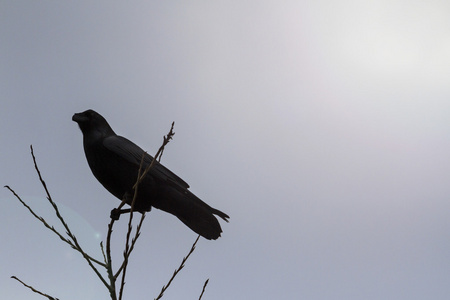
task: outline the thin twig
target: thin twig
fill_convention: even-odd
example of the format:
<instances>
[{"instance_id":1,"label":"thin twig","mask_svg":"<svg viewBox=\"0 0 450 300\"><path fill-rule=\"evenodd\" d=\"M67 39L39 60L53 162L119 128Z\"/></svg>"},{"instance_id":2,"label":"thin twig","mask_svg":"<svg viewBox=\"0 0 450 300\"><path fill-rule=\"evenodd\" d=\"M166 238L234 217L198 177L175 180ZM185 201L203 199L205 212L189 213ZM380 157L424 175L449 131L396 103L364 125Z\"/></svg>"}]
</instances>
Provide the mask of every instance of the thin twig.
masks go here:
<instances>
[{"instance_id":1,"label":"thin twig","mask_svg":"<svg viewBox=\"0 0 450 300\"><path fill-rule=\"evenodd\" d=\"M168 282L167 285L163 286L160 293L156 299L154 300L158 300L161 299L164 293L170 285L173 280L176 276L183 268L185 263L191 254L194 252L195 248L196 245L200 237L200 235L199 235L193 244L189 252L186 257L184 257L180 265L174 272L172 276Z\"/></svg>"},{"instance_id":2,"label":"thin twig","mask_svg":"<svg viewBox=\"0 0 450 300\"><path fill-rule=\"evenodd\" d=\"M117 299L115 287L115 280L116 280L113 274L112 266L111 251L111 237L113 230L113 226L115 221L112 217L111 220L109 224L108 223L108 228L106 244L106 258L107 262L106 266L108 277L110 281L110 285L108 287L110 294L112 300L116 300Z\"/></svg>"},{"instance_id":3,"label":"thin twig","mask_svg":"<svg viewBox=\"0 0 450 300\"><path fill-rule=\"evenodd\" d=\"M107 264L107 260L104 247L103 245L103 241L101 241L100 244L100 246L104 260L106 266Z\"/></svg>"},{"instance_id":4,"label":"thin twig","mask_svg":"<svg viewBox=\"0 0 450 300\"><path fill-rule=\"evenodd\" d=\"M130 216L128 225L128 229L126 237L126 244L125 249L123 254L124 258L123 265L121 283L119 291L119 300L122 300L123 292L125 284L125 280L128 263L129 253L128 254L129 248L129 241L132 230L132 225L133 213L134 213L131 209L130 214Z\"/></svg>"},{"instance_id":5,"label":"thin twig","mask_svg":"<svg viewBox=\"0 0 450 300\"><path fill-rule=\"evenodd\" d=\"M120 289L119 292L119 300L122 300L123 292L124 287L125 283L126 272L128 264L128 260L131 253L132 249L130 251L130 246L129 242L132 231L132 223L134 210L134 206L136 201L138 192L139 180L138 180L135 187L134 192L133 198L130 207L131 207L126 238L125 249L123 254L124 260L121 266L123 271ZM145 156L145 152L142 156L139 169L137 178L140 178ZM139 232L140 226L136 232L136 236L133 240L137 239L141 233ZM118 274L120 274L120 267L115 276L117 278ZM142 214L141 223L142 223L144 217L144 213Z\"/></svg>"},{"instance_id":6,"label":"thin twig","mask_svg":"<svg viewBox=\"0 0 450 300\"><path fill-rule=\"evenodd\" d=\"M28 206L12 188L7 185L3 186L8 189L22 204L24 206L25 206L34 217L43 223L44 226L49 229L57 235L60 239L68 244L74 249L76 249L76 247L71 241L67 239L58 232L54 227L49 225L45 220L43 217L39 216L32 210L30 206Z\"/></svg>"},{"instance_id":7,"label":"thin twig","mask_svg":"<svg viewBox=\"0 0 450 300\"><path fill-rule=\"evenodd\" d=\"M140 165L136 182L133 188L133 198L131 204L130 214L126 239L125 249L123 255L124 259L121 265L113 277L112 278L112 264L110 254L108 258L108 247L110 247L110 233L108 229L109 244L107 241L107 257L110 262L108 271L108 275L110 278L111 285L114 285L114 294L115 292L115 282L122 271L121 285L119 291L119 300L122 300L123 293L129 257L134 248L136 242L140 235L140 231L145 217L145 213L142 213L140 221L136 229L135 235L130 244L130 240L132 229L132 224L134 205L137 198L138 187L146 175L155 164L159 155L159 160L160 160L165 147L172 138L175 133L173 132L174 122L172 122L169 133L163 137L163 142L150 164L146 167L142 173L141 173L146 153L144 153L141 159ZM125 196L117 209L118 211L126 202L126 198Z\"/></svg>"},{"instance_id":8,"label":"thin twig","mask_svg":"<svg viewBox=\"0 0 450 300\"><path fill-rule=\"evenodd\" d=\"M59 300L59 299L48 295L37 290L31 286L26 284L18 278L15 276L11 276L11 278L16 280L23 284L26 287L32 290L33 292L41 295L48 298L50 300Z\"/></svg>"},{"instance_id":9,"label":"thin twig","mask_svg":"<svg viewBox=\"0 0 450 300\"><path fill-rule=\"evenodd\" d=\"M136 233L134 238L132 239L130 247L128 252L128 256L130 256L130 254L134 248L136 242L138 237L140 236L140 230L142 226L144 218L145 218L145 213L141 215L141 219L136 229ZM116 279L119 276L126 263L125 260L124 260L122 264L114 276Z\"/></svg>"},{"instance_id":10,"label":"thin twig","mask_svg":"<svg viewBox=\"0 0 450 300\"><path fill-rule=\"evenodd\" d=\"M30 145L31 153L36 171L41 182L44 188L47 195L47 198L50 203L54 209L56 214L58 218L61 222L66 230L67 235L73 240L75 247L71 244L73 248L81 253L85 259L89 260L98 264L106 268L105 264L90 256L82 250L82 249L78 242L76 237L71 231L69 227L60 213L58 208L55 202L53 201L51 196L48 190L45 182L42 177L35 158L33 149L32 145Z\"/></svg>"},{"instance_id":11,"label":"thin twig","mask_svg":"<svg viewBox=\"0 0 450 300\"><path fill-rule=\"evenodd\" d=\"M40 216L37 215L31 208L31 207L26 204L14 190L7 185L4 187L11 191L14 196L25 206L34 217L43 223L43 225L57 235L60 239L68 244L75 250L79 251L88 262L91 267L97 275L108 288L109 288L106 281L104 280L102 276L95 267L92 263L93 262L94 262L102 266L106 267L106 265L94 259L82 251L79 247L79 245L75 244L70 240L61 235L54 227L49 225L45 220L45 219Z\"/></svg>"},{"instance_id":12,"label":"thin twig","mask_svg":"<svg viewBox=\"0 0 450 300\"><path fill-rule=\"evenodd\" d=\"M157 152L152 161L150 165L148 166L147 167L137 182L141 182L145 177L147 174L157 161L158 157L158 155L160 159L162 155L163 150L164 152L164 147L168 144L173 137L175 133L174 131L173 133L174 123L173 121L171 127L171 128L168 134L166 134L168 135L163 137L163 143L162 145ZM133 188L137 187L136 186L136 183L135 185Z\"/></svg>"},{"instance_id":13,"label":"thin twig","mask_svg":"<svg viewBox=\"0 0 450 300\"><path fill-rule=\"evenodd\" d=\"M209 279L207 279L204 284L202 291L200 295L199 300L201 300L202 297L205 291L205 289L209 281Z\"/></svg>"},{"instance_id":14,"label":"thin twig","mask_svg":"<svg viewBox=\"0 0 450 300\"><path fill-rule=\"evenodd\" d=\"M130 221L132 217L131 214L133 210L135 201L136 201L138 187L140 183L145 177L145 176L155 164L157 158L161 159L161 157L165 147L173 137L175 133L173 131L174 126L174 122L172 122L168 135L163 137L163 142L156 154L153 158L151 164L147 166L142 174L141 173L142 168L144 163L145 154L142 156L138 173L137 181L133 187L134 193L132 202L132 206L130 214ZM131 222L129 224L129 231L127 232L127 236L126 249L124 253L126 256L121 266L116 273L114 277L117 278L120 274L121 271L125 268L128 261L128 257L129 257L133 249L138 237L140 236L140 229L145 216L143 213L140 222L136 230L135 236L132 240L132 243L127 252L130 230L131 230L130 226ZM120 208L125 204L126 200L124 197L121 204Z\"/></svg>"},{"instance_id":15,"label":"thin twig","mask_svg":"<svg viewBox=\"0 0 450 300\"><path fill-rule=\"evenodd\" d=\"M93 264L92 261L106 268L105 264L93 258L86 253L84 251L79 244L75 236L71 231L69 227L61 215L58 208L56 204L53 200L48 190L45 182L42 177L35 158L33 148L30 144L31 153L36 171L41 182L47 195L47 198L53 207L58 218L61 222L66 230L67 235L71 238L75 246L71 245L73 249L74 249L81 253L88 263L91 268L92 268L99 278L108 289L109 287L106 281ZM57 230L51 230L55 232ZM57 235L61 236L60 234Z\"/></svg>"},{"instance_id":16,"label":"thin twig","mask_svg":"<svg viewBox=\"0 0 450 300\"><path fill-rule=\"evenodd\" d=\"M155 154L155 159L156 157L157 159L158 157L158 162L160 162L164 151L164 146L172 139L175 132L173 132L174 124L174 122L172 122L171 128L168 134L168 135L163 137L163 147L159 148L161 149L160 153ZM158 156L158 154L159 154L159 159Z\"/></svg>"}]
</instances>

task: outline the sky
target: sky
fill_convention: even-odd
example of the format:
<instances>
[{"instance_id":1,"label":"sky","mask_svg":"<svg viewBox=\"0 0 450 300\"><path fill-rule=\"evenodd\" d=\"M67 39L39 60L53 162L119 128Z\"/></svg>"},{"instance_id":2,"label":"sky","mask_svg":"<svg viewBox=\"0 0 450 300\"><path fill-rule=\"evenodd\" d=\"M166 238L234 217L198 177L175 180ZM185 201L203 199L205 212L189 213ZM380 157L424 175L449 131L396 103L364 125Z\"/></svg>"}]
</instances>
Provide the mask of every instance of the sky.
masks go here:
<instances>
[{"instance_id":1,"label":"sky","mask_svg":"<svg viewBox=\"0 0 450 300\"><path fill-rule=\"evenodd\" d=\"M162 163L190 184L190 190L210 205L230 214L230 223L221 222L223 234L217 241L199 240L198 247L162 299L198 299L205 279L210 278L203 299L305 299L310 300L371 299L448 299L450 292L450 209L448 176L450 172L450 55L450 4L446 1L328 1L16 1L0 1L0 183L14 189L37 213L61 230L35 172L28 146L33 145L39 167L52 195L81 244L91 255L101 260L100 241L105 241L110 210L120 203L93 178L84 155L81 132L71 118L74 113L93 108L107 119L115 132L130 139L150 153L155 153L174 120L176 134L164 152ZM1 191L0 291L8 299L42 299L9 277L14 275L38 289L60 299L110 299L107 291L82 258L34 219L6 188ZM141 236L130 259L124 299L155 299L197 236L175 217L154 208L146 217ZM113 263L117 267L122 255L127 219L122 217L115 227L113 239Z\"/></svg>"}]
</instances>

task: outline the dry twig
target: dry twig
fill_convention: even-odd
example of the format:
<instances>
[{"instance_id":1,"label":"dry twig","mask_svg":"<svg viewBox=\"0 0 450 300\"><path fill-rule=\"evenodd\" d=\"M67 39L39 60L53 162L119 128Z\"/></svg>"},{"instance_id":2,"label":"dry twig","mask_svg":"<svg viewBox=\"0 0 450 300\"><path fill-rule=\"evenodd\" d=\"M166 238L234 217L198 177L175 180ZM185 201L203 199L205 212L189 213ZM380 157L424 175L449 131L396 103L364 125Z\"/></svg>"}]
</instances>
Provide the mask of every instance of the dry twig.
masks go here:
<instances>
[{"instance_id":1,"label":"dry twig","mask_svg":"<svg viewBox=\"0 0 450 300\"><path fill-rule=\"evenodd\" d=\"M85 253L79 244L75 236L71 231L69 227L61 215L58 208L56 204L53 200L48 190L45 182L42 177L35 158L33 148L34 147L30 146L31 153L36 171L38 175L40 181L47 195L47 199L50 203L55 211L58 218L63 225L69 238L65 237L57 231L54 227L49 225L44 219L36 214L20 197L13 189L8 186L4 186L10 190L13 194L30 212L33 216L43 223L44 226L49 229L59 237L63 241L70 245L73 249L81 253L88 263L106 287L109 287L106 281L96 268L93 263L95 263L101 266L105 267L105 264L97 260Z\"/></svg>"},{"instance_id":2,"label":"dry twig","mask_svg":"<svg viewBox=\"0 0 450 300\"><path fill-rule=\"evenodd\" d=\"M120 274L122 273L121 283L119 291L119 300L122 299L125 282L126 273L129 257L134 248L136 242L140 234L142 224L145 217L145 213L142 214L140 221L136 229L135 236L131 240L131 245L130 240L132 229L132 224L134 204L136 200L138 191L138 187L140 183L145 177L146 175L155 164L158 156L160 160L165 147L172 138L175 133L173 132L174 124L173 121L169 133L163 138L163 142L150 164L145 169L142 173L141 173L144 162L144 154L141 160L137 178L135 185L133 187L133 198L131 203L130 214L128 225L128 229L126 237L125 249L123 253L124 259L121 265L115 274L113 274L112 265L110 243L111 245L111 237L114 221L112 218L108 228L106 248L106 261L108 276L110 280L110 293L113 300L117 299L115 283ZM120 210L126 202L127 198L125 196L116 210Z\"/></svg>"},{"instance_id":3,"label":"dry twig","mask_svg":"<svg viewBox=\"0 0 450 300\"><path fill-rule=\"evenodd\" d=\"M59 300L59 299L48 295L37 290L31 286L26 284L18 278L15 276L11 276L11 278L16 280L23 284L26 287L30 289L34 292L48 298L50 300Z\"/></svg>"},{"instance_id":4,"label":"dry twig","mask_svg":"<svg viewBox=\"0 0 450 300\"><path fill-rule=\"evenodd\" d=\"M162 287L161 291L157 298L154 300L158 300L161 299L164 293L170 285L173 280L176 276L183 268L185 263L191 254L194 252L195 248L196 245L200 237L200 235L199 235L193 244L189 252L186 257L184 257L180 265L174 272L172 276L166 285Z\"/></svg>"},{"instance_id":5,"label":"dry twig","mask_svg":"<svg viewBox=\"0 0 450 300\"><path fill-rule=\"evenodd\" d=\"M205 291L207 285L209 281L209 279L207 279L204 284L202 291L199 297L199 300L201 300L202 297Z\"/></svg>"}]
</instances>

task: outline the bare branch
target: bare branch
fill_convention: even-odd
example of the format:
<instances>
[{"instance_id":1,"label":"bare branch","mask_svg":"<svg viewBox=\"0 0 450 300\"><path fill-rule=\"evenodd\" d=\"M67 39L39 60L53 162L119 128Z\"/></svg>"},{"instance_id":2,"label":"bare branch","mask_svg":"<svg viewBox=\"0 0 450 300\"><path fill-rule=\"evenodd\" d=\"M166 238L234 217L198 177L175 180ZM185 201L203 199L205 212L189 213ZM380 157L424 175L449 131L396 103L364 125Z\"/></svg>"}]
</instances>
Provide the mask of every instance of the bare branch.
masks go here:
<instances>
[{"instance_id":1,"label":"bare branch","mask_svg":"<svg viewBox=\"0 0 450 300\"><path fill-rule=\"evenodd\" d=\"M115 285L116 278L114 276L112 268L111 249L111 236L113 231L113 227L115 220L116 219L111 218L111 220L109 224L108 225L108 230L106 244L106 258L107 262L106 267L110 284L108 287L110 294L112 300L117 300Z\"/></svg>"},{"instance_id":2,"label":"bare branch","mask_svg":"<svg viewBox=\"0 0 450 300\"><path fill-rule=\"evenodd\" d=\"M112 299L116 299L115 282L122 272L121 284L119 292L119 300L122 299L129 257L134 248L136 242L140 235L140 231L145 217L145 213L142 213L140 221L136 229L135 235L130 244L130 240L132 229L132 223L134 206L137 196L139 183L144 179L146 175L155 164L159 155L159 160L160 160L165 147L172 138L175 133L173 131L174 123L173 121L168 135L163 137L163 142L153 159L150 165L146 167L142 174L141 173L144 162L145 154L142 156L136 182L133 188L133 198L131 204L130 214L126 239L125 249L123 255L124 259L121 265L115 274L113 275L110 251L110 244L113 222L111 222L108 231L106 250L106 255L108 275L110 280L110 285L114 287L110 289ZM116 210L120 210L125 204L127 199L125 196Z\"/></svg>"},{"instance_id":3,"label":"bare branch","mask_svg":"<svg viewBox=\"0 0 450 300\"><path fill-rule=\"evenodd\" d=\"M196 245L200 237L200 235L199 235L193 244L189 252L186 257L184 257L180 265L174 272L172 276L168 282L167 285L163 286L160 293L156 299L154 300L158 300L161 299L164 293L170 285L173 280L176 276L183 268L185 263L191 254L194 252L195 248Z\"/></svg>"},{"instance_id":4,"label":"bare branch","mask_svg":"<svg viewBox=\"0 0 450 300\"><path fill-rule=\"evenodd\" d=\"M103 245L103 241L101 241L100 244L100 246L102 253L104 259L105 265L106 266L108 262L107 261L107 260L104 247Z\"/></svg>"},{"instance_id":5,"label":"bare branch","mask_svg":"<svg viewBox=\"0 0 450 300\"><path fill-rule=\"evenodd\" d=\"M45 219L40 216L39 216L32 210L30 206L29 206L22 200L18 194L16 194L14 190L7 185L4 187L11 191L12 194L21 202L23 206L25 206L34 217L43 223L44 226L49 229L53 232L63 241L67 243L73 248L75 249L75 245L71 242L73 241L67 239L58 232L54 227L49 225L45 220Z\"/></svg>"},{"instance_id":6,"label":"bare branch","mask_svg":"<svg viewBox=\"0 0 450 300\"><path fill-rule=\"evenodd\" d=\"M168 135L163 137L163 143L162 145L157 152L153 159L151 163L145 170L143 174L139 178L137 182L141 182L145 177L152 167L153 167L157 160L159 155L159 160L160 160L162 156L162 152L163 152L165 147L170 141L173 137L175 133L174 131L173 133L174 123L173 121L171 127L171 128L168 134L166 134ZM135 186L132 188L136 188L136 183Z\"/></svg>"},{"instance_id":7,"label":"bare branch","mask_svg":"<svg viewBox=\"0 0 450 300\"><path fill-rule=\"evenodd\" d=\"M119 300L122 300L123 292L124 287L125 283L126 272L128 264L128 259L131 253L132 249L130 251L130 246L129 242L132 230L132 224L134 209L135 202L137 198L139 182L139 180L137 180L134 191L133 199L132 199L129 219L127 232L126 237L125 249L123 254L124 260L119 270L116 274L115 278L117 278L117 275L120 274L120 270L123 270L122 278L119 293ZM141 173L144 160L145 156L145 152L142 156L139 169L137 178L140 178ZM141 233L139 231L140 227L136 230L136 237L133 239L137 239ZM141 222L143 221L144 217L144 212L142 215Z\"/></svg>"},{"instance_id":8,"label":"bare branch","mask_svg":"<svg viewBox=\"0 0 450 300\"><path fill-rule=\"evenodd\" d=\"M204 284L202 291L200 295L199 300L201 300L202 297L205 291L207 285L209 281L209 279L207 279Z\"/></svg>"},{"instance_id":9,"label":"bare branch","mask_svg":"<svg viewBox=\"0 0 450 300\"><path fill-rule=\"evenodd\" d=\"M134 204L137 198L138 188L140 182L144 179L146 175L154 165L157 158L161 159L161 157L165 147L169 142L172 138L175 133L173 131L174 125L173 121L168 135L163 137L163 142L153 159L150 165L145 168L145 170L141 173L145 158L145 154L142 156L136 182L132 189L134 190L133 199L131 205L126 242L124 254L124 260L122 264L116 273L114 277L117 279L121 272L126 270L128 259L140 234L140 229L145 216L143 213L140 222L136 230L135 236L132 240L131 247L129 244L129 239L131 235L131 229L132 231L131 223L133 216ZM117 210L121 208L126 202L125 196ZM121 290L123 289L124 281L124 276L122 276ZM119 295L119 299L121 299L121 292Z\"/></svg>"},{"instance_id":10,"label":"bare branch","mask_svg":"<svg viewBox=\"0 0 450 300\"><path fill-rule=\"evenodd\" d=\"M48 295L41 292L37 290L31 286L26 284L18 278L15 276L11 276L11 278L16 280L23 284L26 287L32 290L33 292L41 295L48 298L50 300L59 300L59 299Z\"/></svg>"},{"instance_id":11,"label":"bare branch","mask_svg":"<svg viewBox=\"0 0 450 300\"><path fill-rule=\"evenodd\" d=\"M172 139L175 133L174 131L173 133L174 123L173 121L171 127L171 128L168 134L168 135L163 137L163 146L159 149L161 150L160 153L158 153L155 156L156 159L157 157L158 159L158 163L159 161L160 163L163 154L165 145ZM159 159L158 156L158 154L159 154Z\"/></svg>"},{"instance_id":12,"label":"bare branch","mask_svg":"<svg viewBox=\"0 0 450 300\"><path fill-rule=\"evenodd\" d=\"M58 218L61 222L66 230L67 235L72 239L73 243L69 243L72 247L74 249L81 253L84 258L85 258L89 265L94 271L106 287L109 288L109 287L106 281L93 264L94 262L106 268L105 264L93 258L86 253L84 251L79 244L75 236L71 231L69 227L60 213L58 208L56 204L53 200L48 190L45 182L42 177L35 158L33 148L30 144L31 153L36 171L41 182L47 195L48 200L54 209L56 214ZM62 235L58 233L53 227L51 227L53 232L57 233L58 236L62 237ZM44 219L40 220L45 223Z\"/></svg>"},{"instance_id":13,"label":"bare branch","mask_svg":"<svg viewBox=\"0 0 450 300\"><path fill-rule=\"evenodd\" d=\"M132 239L131 244L129 248L127 256L129 257L132 251L133 250L138 237L140 236L140 231L143 223L144 217L145 219L145 214L141 214L141 219L136 229L136 233L134 238ZM117 279L120 274L126 263L125 259L122 264L114 276ZM125 255L125 252L124 253Z\"/></svg>"}]
</instances>

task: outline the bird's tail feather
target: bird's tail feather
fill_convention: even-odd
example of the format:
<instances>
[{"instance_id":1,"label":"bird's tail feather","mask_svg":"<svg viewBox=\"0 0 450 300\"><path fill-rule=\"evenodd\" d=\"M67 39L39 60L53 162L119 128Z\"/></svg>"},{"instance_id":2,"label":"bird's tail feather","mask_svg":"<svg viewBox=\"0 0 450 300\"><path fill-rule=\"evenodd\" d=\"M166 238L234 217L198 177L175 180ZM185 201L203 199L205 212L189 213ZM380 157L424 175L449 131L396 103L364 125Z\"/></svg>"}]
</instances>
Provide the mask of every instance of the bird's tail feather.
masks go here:
<instances>
[{"instance_id":1,"label":"bird's tail feather","mask_svg":"<svg viewBox=\"0 0 450 300\"><path fill-rule=\"evenodd\" d=\"M220 224L214 214L217 215L228 222L229 215L211 207L190 192L184 193L171 189L170 191L166 191L161 194L160 200L152 205L157 208L172 214L179 218L183 223L195 232L207 239L217 239L220 235L222 231Z\"/></svg>"}]
</instances>

